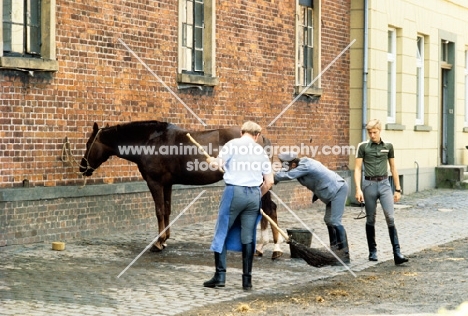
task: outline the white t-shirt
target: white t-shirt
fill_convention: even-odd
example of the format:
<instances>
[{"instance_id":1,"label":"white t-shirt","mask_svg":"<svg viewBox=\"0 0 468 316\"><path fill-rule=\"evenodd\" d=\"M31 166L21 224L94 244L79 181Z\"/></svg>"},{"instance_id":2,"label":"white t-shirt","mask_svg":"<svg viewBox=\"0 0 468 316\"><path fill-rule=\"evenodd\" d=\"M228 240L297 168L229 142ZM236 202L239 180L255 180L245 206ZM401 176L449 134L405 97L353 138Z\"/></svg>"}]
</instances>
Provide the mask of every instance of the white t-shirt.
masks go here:
<instances>
[{"instance_id":1,"label":"white t-shirt","mask_svg":"<svg viewBox=\"0 0 468 316\"><path fill-rule=\"evenodd\" d=\"M217 160L221 162L225 172L223 177L226 184L241 186L249 186L247 187L260 186L263 182L263 175L272 173L272 168L271 163L262 146L256 143L251 137L245 135L240 138L233 139L225 144L221 150Z\"/></svg>"}]
</instances>

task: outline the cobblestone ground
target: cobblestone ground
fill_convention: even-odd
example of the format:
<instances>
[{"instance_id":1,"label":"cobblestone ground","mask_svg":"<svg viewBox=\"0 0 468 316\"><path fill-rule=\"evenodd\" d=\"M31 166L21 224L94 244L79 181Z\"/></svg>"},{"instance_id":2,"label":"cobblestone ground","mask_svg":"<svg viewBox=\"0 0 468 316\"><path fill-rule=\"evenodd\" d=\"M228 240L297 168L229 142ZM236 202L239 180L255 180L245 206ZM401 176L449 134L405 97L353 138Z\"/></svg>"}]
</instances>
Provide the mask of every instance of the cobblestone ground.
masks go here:
<instances>
[{"instance_id":1,"label":"cobblestone ground","mask_svg":"<svg viewBox=\"0 0 468 316\"><path fill-rule=\"evenodd\" d=\"M227 287L220 289L203 288L202 283L213 275L213 256L209 249L214 226L213 221L186 226L173 225L168 247L161 253L145 252L125 271L131 263L157 235L154 231L122 233L85 239L67 240L65 251L53 251L50 244L37 244L0 247L0 315L181 315L199 307L274 291L286 292L296 286L346 273L358 274L362 270L376 264L368 261L364 228L365 220L354 220L361 208L347 207L342 223L348 232L352 260L349 271L343 267L329 267L317 268L307 265L303 260L290 258L288 245L283 244L284 255L280 260L271 261L272 244L266 245L264 257L256 257L254 262L253 291L245 293L241 287L241 258L239 253L228 253ZM425 191L405 196L397 206L395 215L402 251L407 256L424 249L462 238L468 237L468 191L440 190ZM323 205L317 204L310 209L294 211L314 232L312 247L321 248L319 239L327 243L328 237L323 220ZM379 250L379 262L392 259L391 248L383 214L379 212L377 218L377 242ZM280 225L283 229L300 227L300 223L285 210L279 214Z\"/></svg>"}]
</instances>

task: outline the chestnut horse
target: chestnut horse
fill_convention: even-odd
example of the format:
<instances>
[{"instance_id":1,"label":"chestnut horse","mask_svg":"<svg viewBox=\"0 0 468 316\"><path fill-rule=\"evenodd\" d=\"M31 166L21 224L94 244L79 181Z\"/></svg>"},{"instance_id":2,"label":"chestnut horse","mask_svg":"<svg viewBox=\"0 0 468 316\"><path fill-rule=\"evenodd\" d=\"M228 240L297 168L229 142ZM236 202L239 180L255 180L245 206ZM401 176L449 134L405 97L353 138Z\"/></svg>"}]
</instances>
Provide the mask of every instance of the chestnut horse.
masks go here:
<instances>
[{"instance_id":1,"label":"chestnut horse","mask_svg":"<svg viewBox=\"0 0 468 316\"><path fill-rule=\"evenodd\" d=\"M86 151L81 161L80 172L85 176L91 176L94 171L111 156L116 156L137 164L139 171L146 182L153 197L160 236L152 246L151 251L162 251L166 245L166 241L170 236L170 228L163 232L170 223L172 186L176 184L191 185L205 185L214 183L223 179L222 172L208 168L205 157L187 137L188 132L201 145L208 149L209 153L216 157L220 147L233 138L240 137L240 127L235 127L202 131L192 131L184 130L168 122L154 121L138 121L100 128L94 123L92 132L86 144ZM262 199L262 209L277 222L276 206L269 192ZM280 238L277 228L271 227L275 244L272 260L283 254L279 248ZM267 226L266 219L262 218L261 226L262 230L261 240L258 246L260 255ZM268 139L260 135L258 142L264 147L271 144Z\"/></svg>"}]
</instances>

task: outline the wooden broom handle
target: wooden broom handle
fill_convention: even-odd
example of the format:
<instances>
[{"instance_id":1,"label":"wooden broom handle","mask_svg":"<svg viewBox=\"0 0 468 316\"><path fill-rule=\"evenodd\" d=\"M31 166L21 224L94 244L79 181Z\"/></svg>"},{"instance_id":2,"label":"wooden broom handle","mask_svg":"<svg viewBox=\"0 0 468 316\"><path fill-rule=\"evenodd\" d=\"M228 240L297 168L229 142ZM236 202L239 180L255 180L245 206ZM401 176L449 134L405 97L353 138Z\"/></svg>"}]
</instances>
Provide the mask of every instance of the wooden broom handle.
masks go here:
<instances>
[{"instance_id":1,"label":"wooden broom handle","mask_svg":"<svg viewBox=\"0 0 468 316\"><path fill-rule=\"evenodd\" d=\"M202 145L199 144L196 140L191 137L190 133L187 133L186 135L190 140L193 143L200 149L205 156L206 158L210 158L211 157L205 150Z\"/></svg>"},{"instance_id":2,"label":"wooden broom handle","mask_svg":"<svg viewBox=\"0 0 468 316\"><path fill-rule=\"evenodd\" d=\"M211 157L206 151L203 146L198 143L193 137L191 137L190 133L187 133L186 135L192 143L194 143L204 155L207 158L211 158ZM224 173L224 171L222 167L220 166L218 166L218 170L223 173Z\"/></svg>"},{"instance_id":3,"label":"wooden broom handle","mask_svg":"<svg viewBox=\"0 0 468 316\"><path fill-rule=\"evenodd\" d=\"M278 226L263 210L264 209L260 209L261 214L269 221L272 226L276 228L285 239L287 241L289 241L289 236L280 228Z\"/></svg>"}]
</instances>

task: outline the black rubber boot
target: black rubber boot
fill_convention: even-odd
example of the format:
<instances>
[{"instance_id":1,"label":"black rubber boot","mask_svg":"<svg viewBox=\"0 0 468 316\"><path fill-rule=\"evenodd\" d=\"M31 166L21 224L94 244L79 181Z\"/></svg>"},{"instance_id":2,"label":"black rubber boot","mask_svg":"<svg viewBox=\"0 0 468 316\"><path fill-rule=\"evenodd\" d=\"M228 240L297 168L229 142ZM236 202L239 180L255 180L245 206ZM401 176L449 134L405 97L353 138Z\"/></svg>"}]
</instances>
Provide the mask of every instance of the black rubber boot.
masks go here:
<instances>
[{"instance_id":1,"label":"black rubber boot","mask_svg":"<svg viewBox=\"0 0 468 316\"><path fill-rule=\"evenodd\" d=\"M327 225L328 233L329 234L330 248L332 250L336 250L337 248L337 238L336 234L335 227L330 225Z\"/></svg>"},{"instance_id":2,"label":"black rubber boot","mask_svg":"<svg viewBox=\"0 0 468 316\"><path fill-rule=\"evenodd\" d=\"M400 249L400 248L396 227L394 226L390 226L392 227L388 227L390 238L392 244L394 256L394 260L396 266L397 265L410 261L401 254Z\"/></svg>"},{"instance_id":3,"label":"black rubber boot","mask_svg":"<svg viewBox=\"0 0 468 316\"><path fill-rule=\"evenodd\" d=\"M212 279L209 280L203 283L203 286L212 288L219 287L225 287L226 269L226 249L224 249L222 253L214 252L215 262L215 273Z\"/></svg>"},{"instance_id":4,"label":"black rubber boot","mask_svg":"<svg viewBox=\"0 0 468 316\"><path fill-rule=\"evenodd\" d=\"M348 244L346 231L344 227L341 225L337 225L339 226L334 226L336 234L337 244L337 250L339 251L340 255L340 259L345 263L350 263L349 248Z\"/></svg>"},{"instance_id":5,"label":"black rubber boot","mask_svg":"<svg viewBox=\"0 0 468 316\"><path fill-rule=\"evenodd\" d=\"M369 261L378 261L377 254L376 242L375 237L375 227L371 225L366 224L366 234L369 252L369 258L368 256Z\"/></svg>"},{"instance_id":6,"label":"black rubber boot","mask_svg":"<svg viewBox=\"0 0 468 316\"><path fill-rule=\"evenodd\" d=\"M248 244L242 244L243 271L242 278L242 286L244 290L251 290L252 288L252 271L254 246L253 242Z\"/></svg>"}]
</instances>

